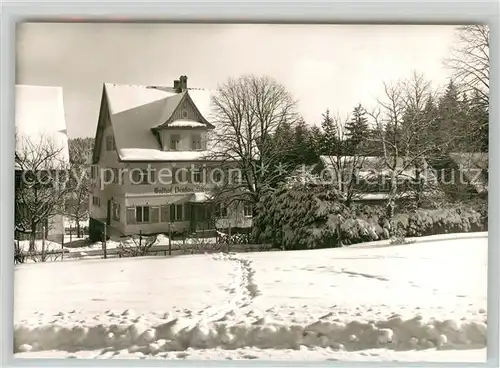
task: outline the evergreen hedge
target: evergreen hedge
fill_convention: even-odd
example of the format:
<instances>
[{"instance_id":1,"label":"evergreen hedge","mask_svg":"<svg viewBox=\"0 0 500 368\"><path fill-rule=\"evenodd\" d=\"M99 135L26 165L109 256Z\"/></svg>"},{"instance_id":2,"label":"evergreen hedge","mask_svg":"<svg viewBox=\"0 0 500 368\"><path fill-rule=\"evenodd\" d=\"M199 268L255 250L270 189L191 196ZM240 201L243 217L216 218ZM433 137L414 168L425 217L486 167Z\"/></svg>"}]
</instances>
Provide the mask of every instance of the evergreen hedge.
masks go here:
<instances>
[{"instance_id":1,"label":"evergreen hedge","mask_svg":"<svg viewBox=\"0 0 500 368\"><path fill-rule=\"evenodd\" d=\"M448 208L430 209L420 209L407 213L396 214L391 223L386 216L383 206L353 205L346 207L337 191L333 188L321 185L309 185L297 184L284 187L262 197L257 207L257 214L254 218L253 238L255 242L269 243L276 247L281 247L287 250L334 247L389 238L391 225L395 227L398 234L405 237L417 237L437 234L466 232L487 230L487 217L481 211L462 205ZM340 242L338 235L340 229Z\"/></svg>"}]
</instances>

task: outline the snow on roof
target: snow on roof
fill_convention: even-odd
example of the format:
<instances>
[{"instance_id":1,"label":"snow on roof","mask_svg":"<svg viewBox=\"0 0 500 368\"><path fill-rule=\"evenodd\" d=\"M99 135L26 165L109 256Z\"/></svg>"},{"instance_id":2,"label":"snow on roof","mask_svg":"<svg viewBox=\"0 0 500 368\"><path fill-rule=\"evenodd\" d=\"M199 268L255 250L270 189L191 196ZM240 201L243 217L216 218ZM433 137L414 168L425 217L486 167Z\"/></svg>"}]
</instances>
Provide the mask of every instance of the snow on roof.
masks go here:
<instances>
[{"instance_id":1,"label":"snow on roof","mask_svg":"<svg viewBox=\"0 0 500 368\"><path fill-rule=\"evenodd\" d=\"M209 201L213 199L211 195L205 192L194 192L192 196L189 201L192 203L203 203Z\"/></svg>"},{"instance_id":2,"label":"snow on roof","mask_svg":"<svg viewBox=\"0 0 500 368\"><path fill-rule=\"evenodd\" d=\"M205 127L205 124L196 121L190 120L176 120L168 124L169 127Z\"/></svg>"},{"instance_id":3,"label":"snow on roof","mask_svg":"<svg viewBox=\"0 0 500 368\"><path fill-rule=\"evenodd\" d=\"M158 149L130 148L118 149L121 159L127 161L191 161L202 160L210 155L210 151L165 151Z\"/></svg>"},{"instance_id":4,"label":"snow on roof","mask_svg":"<svg viewBox=\"0 0 500 368\"><path fill-rule=\"evenodd\" d=\"M209 122L211 122L213 113L211 103L212 96L215 94L215 91L208 89L188 89L189 95L200 112Z\"/></svg>"},{"instance_id":5,"label":"snow on roof","mask_svg":"<svg viewBox=\"0 0 500 368\"><path fill-rule=\"evenodd\" d=\"M333 169L335 164L340 161L341 167L345 167L347 169L348 164L356 159L359 166L358 175L362 178L368 178L375 174L386 176L391 174L391 170L386 167L383 156L360 156L356 157L352 156L327 156L321 155L320 159L327 169ZM424 168L420 174L423 177L429 182L436 182L437 178L433 170L429 170L426 162ZM416 178L416 166L411 165L399 173L399 177ZM397 168L401 169L403 165L403 158L398 158L396 166ZM335 170L334 172L331 174L335 174Z\"/></svg>"},{"instance_id":6,"label":"snow on roof","mask_svg":"<svg viewBox=\"0 0 500 368\"><path fill-rule=\"evenodd\" d=\"M199 151L163 151L157 138L153 133L152 129L162 124L169 119L185 93L175 93L171 87L122 85L105 83L105 89L110 109L111 122L113 129L118 154L120 158L125 161L180 161L201 160L209 152ZM188 89L189 96L206 119L209 111L211 91L199 89ZM178 120L168 125L179 127L195 127L206 126L201 123L189 120Z\"/></svg>"},{"instance_id":7,"label":"snow on roof","mask_svg":"<svg viewBox=\"0 0 500 368\"><path fill-rule=\"evenodd\" d=\"M327 169L331 169L340 159L340 164L344 167L356 159L360 168L359 171L360 176L368 176L375 172L382 175L386 175L390 174L390 171L384 163L384 157L380 156L329 156L321 155L320 159ZM414 177L416 172L414 164L404 170L400 174L401 176ZM424 168L422 175L426 176L427 180L436 180L435 174L431 170L427 170ZM398 158L396 167L400 169L403 165L403 158Z\"/></svg>"},{"instance_id":8,"label":"snow on roof","mask_svg":"<svg viewBox=\"0 0 500 368\"><path fill-rule=\"evenodd\" d=\"M43 144L48 144L53 145L55 149L60 150L59 154L54 158L54 162L65 163L69 162L69 151L63 100L63 87L49 86L21 85L16 85L15 92L15 122L17 137L16 150L21 151L27 149L27 145L36 146Z\"/></svg>"},{"instance_id":9,"label":"snow on roof","mask_svg":"<svg viewBox=\"0 0 500 368\"><path fill-rule=\"evenodd\" d=\"M134 153L138 152L155 151L161 152L160 144L151 130L157 123L160 115L165 103L165 98L151 103L133 108L110 116L118 154L122 160L145 160L144 153L138 153L139 157L135 158ZM129 155L124 155L126 151Z\"/></svg>"},{"instance_id":10,"label":"snow on roof","mask_svg":"<svg viewBox=\"0 0 500 368\"><path fill-rule=\"evenodd\" d=\"M104 83L109 106L110 114L115 114L154 102L175 95L175 92L167 92L167 91L142 85L127 85L108 83Z\"/></svg>"}]
</instances>

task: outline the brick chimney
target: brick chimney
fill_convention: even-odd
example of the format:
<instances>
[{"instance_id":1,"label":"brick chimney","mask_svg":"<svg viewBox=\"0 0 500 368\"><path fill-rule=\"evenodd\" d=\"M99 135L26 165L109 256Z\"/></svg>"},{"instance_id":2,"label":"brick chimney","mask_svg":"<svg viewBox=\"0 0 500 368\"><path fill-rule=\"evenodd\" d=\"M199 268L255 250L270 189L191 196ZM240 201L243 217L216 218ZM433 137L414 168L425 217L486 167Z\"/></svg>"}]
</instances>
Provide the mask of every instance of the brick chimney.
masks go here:
<instances>
[{"instance_id":1,"label":"brick chimney","mask_svg":"<svg viewBox=\"0 0 500 368\"><path fill-rule=\"evenodd\" d=\"M176 92L181 92L180 84L180 80L174 80L174 84L173 87Z\"/></svg>"},{"instance_id":2,"label":"brick chimney","mask_svg":"<svg viewBox=\"0 0 500 368\"><path fill-rule=\"evenodd\" d=\"M180 87L181 91L183 91L187 90L187 76L183 75L179 77Z\"/></svg>"}]
</instances>

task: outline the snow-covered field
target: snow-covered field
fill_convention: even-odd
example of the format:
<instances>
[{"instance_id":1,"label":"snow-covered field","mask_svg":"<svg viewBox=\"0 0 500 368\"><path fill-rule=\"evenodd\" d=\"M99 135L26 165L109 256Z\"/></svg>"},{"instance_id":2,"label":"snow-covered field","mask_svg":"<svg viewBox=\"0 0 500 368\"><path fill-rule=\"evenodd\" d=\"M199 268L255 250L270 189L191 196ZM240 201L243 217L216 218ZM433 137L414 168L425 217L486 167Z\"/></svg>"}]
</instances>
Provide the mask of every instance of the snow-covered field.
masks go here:
<instances>
[{"instance_id":1,"label":"snow-covered field","mask_svg":"<svg viewBox=\"0 0 500 368\"><path fill-rule=\"evenodd\" d=\"M18 265L15 270L15 357L141 358L198 359L388 360L411 361L486 361L487 233L458 235L450 240L450 235L419 239L416 243L396 246L381 242L334 249L304 251L200 255L72 261Z\"/></svg>"}]
</instances>

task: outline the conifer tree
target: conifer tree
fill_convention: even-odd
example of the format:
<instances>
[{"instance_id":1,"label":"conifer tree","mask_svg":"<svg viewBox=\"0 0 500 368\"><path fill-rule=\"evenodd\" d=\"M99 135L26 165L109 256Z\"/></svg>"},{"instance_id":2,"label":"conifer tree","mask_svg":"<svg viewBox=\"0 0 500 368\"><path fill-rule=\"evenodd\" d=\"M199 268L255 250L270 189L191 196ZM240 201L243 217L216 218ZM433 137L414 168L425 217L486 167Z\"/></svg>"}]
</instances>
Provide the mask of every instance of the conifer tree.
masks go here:
<instances>
[{"instance_id":1,"label":"conifer tree","mask_svg":"<svg viewBox=\"0 0 500 368\"><path fill-rule=\"evenodd\" d=\"M362 149L363 143L367 141L369 133L368 121L366 116L366 112L362 105L358 104L353 111L351 120L346 124L345 129L345 134L347 141L348 139L347 145L349 154L352 154L356 151Z\"/></svg>"}]
</instances>

